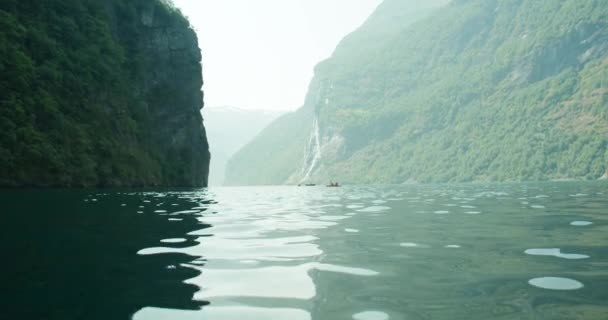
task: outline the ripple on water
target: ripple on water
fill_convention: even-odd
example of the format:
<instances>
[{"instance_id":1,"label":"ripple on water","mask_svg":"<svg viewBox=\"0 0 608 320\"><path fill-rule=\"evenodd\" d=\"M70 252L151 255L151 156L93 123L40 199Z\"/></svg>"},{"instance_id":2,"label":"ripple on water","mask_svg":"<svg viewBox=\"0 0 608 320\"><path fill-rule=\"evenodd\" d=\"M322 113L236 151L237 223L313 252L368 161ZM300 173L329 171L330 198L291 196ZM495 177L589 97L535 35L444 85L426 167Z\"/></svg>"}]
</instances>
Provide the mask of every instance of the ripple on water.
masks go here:
<instances>
[{"instance_id":1,"label":"ripple on water","mask_svg":"<svg viewBox=\"0 0 608 320\"><path fill-rule=\"evenodd\" d=\"M590 257L588 255L578 254L573 254L561 253L561 250L558 248L535 248L531 249L527 249L524 254L539 256L552 256L565 259L573 260L582 259L586 259Z\"/></svg>"},{"instance_id":2,"label":"ripple on water","mask_svg":"<svg viewBox=\"0 0 608 320\"><path fill-rule=\"evenodd\" d=\"M347 229L344 229L345 232L350 233L357 233L360 231L357 229L345 228Z\"/></svg>"},{"instance_id":3,"label":"ripple on water","mask_svg":"<svg viewBox=\"0 0 608 320\"><path fill-rule=\"evenodd\" d=\"M402 247L409 248L426 248L429 246L418 244L419 243L407 242L406 242L398 244Z\"/></svg>"},{"instance_id":4,"label":"ripple on water","mask_svg":"<svg viewBox=\"0 0 608 320\"><path fill-rule=\"evenodd\" d=\"M313 270L346 274L356 276L362 276L366 277L379 275L376 271L366 269L319 263L308 263L295 266L278 266L242 269L216 269L206 268L203 273L195 278L186 281L186 283L195 285L203 289L194 295L195 300L207 301L211 298L224 297L241 297L293 299L309 300L316 296L316 287L309 273Z\"/></svg>"},{"instance_id":5,"label":"ripple on water","mask_svg":"<svg viewBox=\"0 0 608 320\"><path fill-rule=\"evenodd\" d=\"M440 210L438 211L434 211L434 214L448 214L451 212L444 210Z\"/></svg>"},{"instance_id":6,"label":"ripple on water","mask_svg":"<svg viewBox=\"0 0 608 320\"><path fill-rule=\"evenodd\" d=\"M445 248L449 248L453 249L462 248L460 247L462 246L453 244L451 245L446 245Z\"/></svg>"},{"instance_id":7,"label":"ripple on water","mask_svg":"<svg viewBox=\"0 0 608 320\"><path fill-rule=\"evenodd\" d=\"M358 313L354 315L353 314L353 319L356 320L387 320L390 318L389 315L383 312L377 311L363 311L365 312Z\"/></svg>"},{"instance_id":8,"label":"ripple on water","mask_svg":"<svg viewBox=\"0 0 608 320\"><path fill-rule=\"evenodd\" d=\"M576 194L571 194L570 197L585 197L589 195L587 194L580 193Z\"/></svg>"},{"instance_id":9,"label":"ripple on water","mask_svg":"<svg viewBox=\"0 0 608 320\"><path fill-rule=\"evenodd\" d=\"M386 206L372 206L362 209L356 211L360 212L380 212L388 210L392 209L391 208Z\"/></svg>"},{"instance_id":10,"label":"ripple on water","mask_svg":"<svg viewBox=\"0 0 608 320\"><path fill-rule=\"evenodd\" d=\"M529 284L536 287L544 289L555 290L575 290L583 288L585 286L580 282L572 279L556 277L542 277L540 278L536 278L529 280Z\"/></svg>"},{"instance_id":11,"label":"ripple on water","mask_svg":"<svg viewBox=\"0 0 608 320\"><path fill-rule=\"evenodd\" d=\"M187 239L183 238L175 238L171 239L164 239L159 242L163 243L182 243L187 242Z\"/></svg>"},{"instance_id":12,"label":"ripple on water","mask_svg":"<svg viewBox=\"0 0 608 320\"><path fill-rule=\"evenodd\" d=\"M349 218L346 216L323 216L319 217L319 220L326 221L338 221L343 220Z\"/></svg>"},{"instance_id":13,"label":"ripple on water","mask_svg":"<svg viewBox=\"0 0 608 320\"><path fill-rule=\"evenodd\" d=\"M244 314L246 319L251 320L283 319L298 320L310 320L311 316L307 311L299 309L281 308L266 308L243 306L226 306L216 307L211 306L203 308L201 311L177 310L173 309L166 309L151 307L144 308L137 312L131 319L135 320L174 319L192 320L207 319L242 320Z\"/></svg>"},{"instance_id":14,"label":"ripple on water","mask_svg":"<svg viewBox=\"0 0 608 320\"><path fill-rule=\"evenodd\" d=\"M365 207L364 205L356 204L351 204L353 205L349 205L345 208L350 209L360 209Z\"/></svg>"},{"instance_id":15,"label":"ripple on water","mask_svg":"<svg viewBox=\"0 0 608 320\"><path fill-rule=\"evenodd\" d=\"M347 267L329 264L313 263L308 265L311 269L315 269L321 271L340 273L353 275L360 276L375 276L380 274L375 271L367 269L359 268Z\"/></svg>"},{"instance_id":16,"label":"ripple on water","mask_svg":"<svg viewBox=\"0 0 608 320\"><path fill-rule=\"evenodd\" d=\"M593 224L593 222L587 221L574 221L570 223L570 225L575 226L588 226Z\"/></svg>"}]
</instances>

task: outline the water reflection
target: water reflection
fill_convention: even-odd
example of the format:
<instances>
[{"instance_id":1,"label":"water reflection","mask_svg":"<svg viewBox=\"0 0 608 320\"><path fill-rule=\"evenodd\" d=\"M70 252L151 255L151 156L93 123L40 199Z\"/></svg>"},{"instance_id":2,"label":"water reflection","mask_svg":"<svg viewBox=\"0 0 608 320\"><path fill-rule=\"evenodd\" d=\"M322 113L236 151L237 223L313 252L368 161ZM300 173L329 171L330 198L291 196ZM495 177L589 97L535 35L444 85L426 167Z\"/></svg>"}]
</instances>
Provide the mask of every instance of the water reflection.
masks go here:
<instances>
[{"instance_id":1,"label":"water reflection","mask_svg":"<svg viewBox=\"0 0 608 320\"><path fill-rule=\"evenodd\" d=\"M375 311L366 311L364 312L358 313L354 315L353 314L353 319L356 320L387 320L389 319L389 315L383 312Z\"/></svg>"},{"instance_id":2,"label":"water reflection","mask_svg":"<svg viewBox=\"0 0 608 320\"><path fill-rule=\"evenodd\" d=\"M3 194L9 212L3 242L14 244L5 253L16 261L1 268L9 276L8 291L16 293L5 302L12 318L52 319L127 319L144 320L179 319L450 319L522 319L532 315L536 319L555 319L555 315L570 312L580 319L596 319L608 312L608 274L604 268L608 263L605 241L608 200L598 190L608 192L607 184L580 184L449 185L323 188L264 187L260 188L220 188L209 192L81 193L75 192L29 193L21 197ZM593 222L593 226L576 222Z\"/></svg>"},{"instance_id":3,"label":"water reflection","mask_svg":"<svg viewBox=\"0 0 608 320\"><path fill-rule=\"evenodd\" d=\"M152 256L139 256L135 254L139 249L158 243L160 239L176 238L202 226L195 217L186 217L179 223L168 223L166 218L152 213L150 206L146 206L147 214L138 214L136 209L146 196L139 194L129 195L117 192L90 195L86 192L64 191L53 191L9 192L0 192L0 202L3 206L3 224L2 237L4 261L0 267L3 278L2 319L128 319L133 313L147 306L188 310L198 310L205 302L191 300L198 287L183 282L199 275L201 271L179 266L197 258L183 253L175 253ZM188 202L181 201L181 205L190 206Z\"/></svg>"},{"instance_id":4,"label":"water reflection","mask_svg":"<svg viewBox=\"0 0 608 320\"><path fill-rule=\"evenodd\" d=\"M200 290L193 296L196 301L212 301L211 308L205 308L203 314L221 314L222 320L242 317L244 311L271 319L283 319L287 316L305 319L311 319L309 311L303 307L318 296L314 275L320 272L339 274L351 277L371 277L379 275L376 271L351 265L343 265L315 262L324 256L317 234L321 231L336 226L353 215L347 215L342 204L342 196L338 191L329 195L306 189L284 188L268 188L267 192L275 197L260 197L250 193L244 193L242 189L224 189L213 197L218 201L208 209L217 213L200 216L199 220L211 227L188 233L196 238L197 245L181 248L158 246L142 249L137 253L144 256L173 253L183 253L188 255L206 257L206 265L183 264L200 272L199 276L187 280L186 283L197 286ZM171 314L171 310L148 309L136 313L134 319L157 319L158 314ZM389 210L387 206L361 206L363 212L377 212ZM184 312L175 309L171 317L180 317ZM359 230L347 229L351 234ZM277 206L276 198L283 199ZM375 198L376 203L385 203ZM238 207L234 202L239 198ZM235 306L234 301L242 301ZM270 310L264 306L275 307Z\"/></svg>"},{"instance_id":5,"label":"water reflection","mask_svg":"<svg viewBox=\"0 0 608 320\"><path fill-rule=\"evenodd\" d=\"M572 279L555 277L544 277L532 279L528 282L533 286L545 289L554 290L575 290L583 288L585 286L580 282Z\"/></svg>"},{"instance_id":6,"label":"water reflection","mask_svg":"<svg viewBox=\"0 0 608 320\"><path fill-rule=\"evenodd\" d=\"M553 256L558 258L575 260L580 259L586 259L591 258L587 255L582 254L562 253L560 248L550 248L548 249L529 249L524 252L529 255L546 256Z\"/></svg>"}]
</instances>

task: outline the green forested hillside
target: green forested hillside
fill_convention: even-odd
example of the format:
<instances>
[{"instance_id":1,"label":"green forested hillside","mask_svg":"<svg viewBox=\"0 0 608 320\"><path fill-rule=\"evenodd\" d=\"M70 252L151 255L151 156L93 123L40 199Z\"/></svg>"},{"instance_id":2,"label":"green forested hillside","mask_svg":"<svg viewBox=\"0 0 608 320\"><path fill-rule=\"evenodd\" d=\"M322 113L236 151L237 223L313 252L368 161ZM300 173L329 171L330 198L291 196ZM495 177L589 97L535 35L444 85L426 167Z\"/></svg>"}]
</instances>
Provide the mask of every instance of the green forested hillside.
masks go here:
<instances>
[{"instance_id":1,"label":"green forested hillside","mask_svg":"<svg viewBox=\"0 0 608 320\"><path fill-rule=\"evenodd\" d=\"M281 116L266 128L248 144L236 153L228 162L225 172L225 185L246 184L270 185L279 183L276 181L286 181L301 164L304 153L304 149L310 130L313 113L303 108L294 113L289 113Z\"/></svg>"},{"instance_id":2,"label":"green forested hillside","mask_svg":"<svg viewBox=\"0 0 608 320\"><path fill-rule=\"evenodd\" d=\"M201 96L200 54L195 35L182 15L163 1L83 0L3 0L0 4L0 150L0 186L96 186L201 185L206 183L205 156L208 160L205 137L200 118ZM187 127L189 132L180 132L192 145L168 142L157 135L172 127ZM162 33L169 31L180 40L166 39L165 48L178 42L170 51L153 42L154 38L163 39ZM175 61L174 52L184 61L172 66L161 63ZM199 168L193 168L193 159L200 161ZM187 116L194 120L182 120ZM191 149L199 146L200 151Z\"/></svg>"},{"instance_id":3,"label":"green forested hillside","mask_svg":"<svg viewBox=\"0 0 608 320\"><path fill-rule=\"evenodd\" d=\"M392 29L399 31L372 46L379 48L361 55L354 47L339 47L333 57L317 66L315 80L324 84L322 103L316 110L321 130L321 159L310 179L322 182L330 179L358 183L448 182L455 181L507 181L561 179L597 179L606 173L608 161L608 7L603 0L458 0L436 10L428 17L403 28L403 21L391 20ZM392 4L407 11L409 1L386 0L384 5ZM296 168L290 182L301 179ZM365 30L357 30L350 38Z\"/></svg>"}]
</instances>

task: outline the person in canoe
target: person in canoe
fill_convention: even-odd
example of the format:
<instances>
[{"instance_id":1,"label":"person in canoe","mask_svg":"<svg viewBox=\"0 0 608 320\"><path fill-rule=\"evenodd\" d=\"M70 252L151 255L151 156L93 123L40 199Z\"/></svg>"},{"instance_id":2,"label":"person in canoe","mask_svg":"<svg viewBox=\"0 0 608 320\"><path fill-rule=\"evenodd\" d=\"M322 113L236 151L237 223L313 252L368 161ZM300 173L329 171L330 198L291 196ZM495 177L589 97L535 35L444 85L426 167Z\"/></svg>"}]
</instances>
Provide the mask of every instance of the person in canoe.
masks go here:
<instances>
[{"instance_id":1,"label":"person in canoe","mask_svg":"<svg viewBox=\"0 0 608 320\"><path fill-rule=\"evenodd\" d=\"M340 184L337 182L330 182L330 184L326 186L329 187L340 187Z\"/></svg>"}]
</instances>

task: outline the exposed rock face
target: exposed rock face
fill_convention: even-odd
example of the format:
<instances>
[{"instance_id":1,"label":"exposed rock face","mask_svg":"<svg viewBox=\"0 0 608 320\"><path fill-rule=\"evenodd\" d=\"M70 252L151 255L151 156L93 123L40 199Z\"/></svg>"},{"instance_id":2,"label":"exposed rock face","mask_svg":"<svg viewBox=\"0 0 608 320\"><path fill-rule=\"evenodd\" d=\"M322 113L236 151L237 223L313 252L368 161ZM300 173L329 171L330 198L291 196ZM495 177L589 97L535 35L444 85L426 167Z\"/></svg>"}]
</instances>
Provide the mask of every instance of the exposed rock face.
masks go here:
<instances>
[{"instance_id":1,"label":"exposed rock face","mask_svg":"<svg viewBox=\"0 0 608 320\"><path fill-rule=\"evenodd\" d=\"M201 54L196 34L191 28L185 27L182 20L166 19L159 10L159 6L149 4L140 12L141 34L138 45L141 51L147 54L146 71L139 94L147 103L156 130L152 135L160 149L161 154L165 154L175 170L166 173L168 184L179 186L194 186L199 187L208 185L210 156L208 143L202 117L200 111L203 107Z\"/></svg>"}]
</instances>

